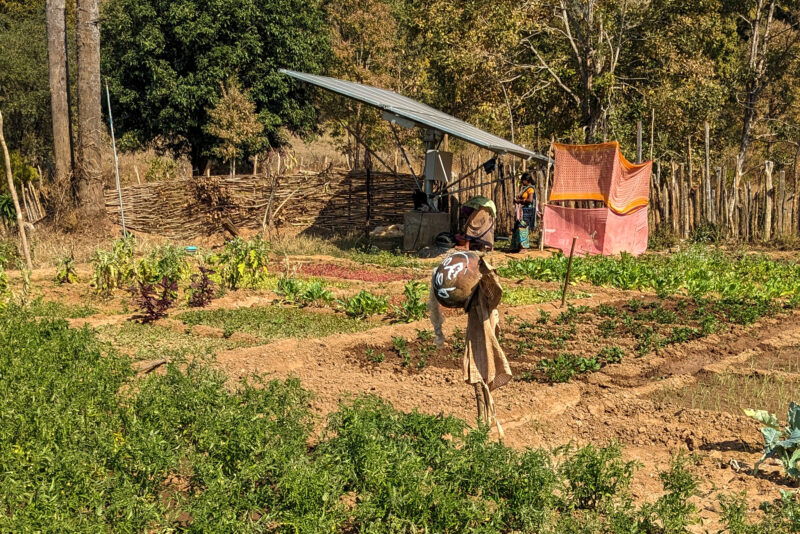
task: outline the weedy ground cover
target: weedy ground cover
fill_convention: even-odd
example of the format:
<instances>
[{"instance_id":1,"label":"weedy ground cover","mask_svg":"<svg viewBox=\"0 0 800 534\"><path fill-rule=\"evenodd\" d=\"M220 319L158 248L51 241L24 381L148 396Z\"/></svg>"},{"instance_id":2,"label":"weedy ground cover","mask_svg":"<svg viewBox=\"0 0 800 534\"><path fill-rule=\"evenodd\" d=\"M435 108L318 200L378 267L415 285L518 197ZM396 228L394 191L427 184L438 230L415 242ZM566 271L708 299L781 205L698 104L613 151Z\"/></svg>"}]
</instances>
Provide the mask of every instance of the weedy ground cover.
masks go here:
<instances>
[{"instance_id":1,"label":"weedy ground cover","mask_svg":"<svg viewBox=\"0 0 800 534\"><path fill-rule=\"evenodd\" d=\"M321 337L337 333L362 331L377 325L372 323L333 313L319 313L304 309L276 306L263 306L246 308L187 311L176 317L191 326L201 324L223 329L226 334L230 335L234 332L243 332L257 336L264 343L275 339L289 337L298 338Z\"/></svg>"},{"instance_id":2,"label":"weedy ground cover","mask_svg":"<svg viewBox=\"0 0 800 534\"><path fill-rule=\"evenodd\" d=\"M732 254L718 249L697 245L669 255L648 254L637 258L624 254L619 257L592 256L574 258L571 277L574 282L588 282L594 285L616 287L622 289L654 289L662 298L681 292L696 299L710 294L734 298L748 297L773 299L800 295L800 266L796 262L772 260L765 255L753 254ZM563 254L559 253L547 258L531 258L520 260L513 260L497 269L501 276L518 278L522 276L544 281L564 281L568 259Z\"/></svg>"},{"instance_id":3,"label":"weedy ground cover","mask_svg":"<svg viewBox=\"0 0 800 534\"><path fill-rule=\"evenodd\" d=\"M31 315L39 317L64 318L84 318L93 315L97 313L97 309L88 304L69 304L59 301L45 300L40 297L30 303L28 308Z\"/></svg>"},{"instance_id":4,"label":"weedy ground cover","mask_svg":"<svg viewBox=\"0 0 800 534\"><path fill-rule=\"evenodd\" d=\"M536 304L554 301L561 298L561 291L557 290L550 290L534 288L525 288L505 287L502 299L503 304L511 306L518 306ZM590 293L582 292L572 291L568 293L567 298L571 300L591 297Z\"/></svg>"},{"instance_id":5,"label":"weedy ground cover","mask_svg":"<svg viewBox=\"0 0 800 534\"><path fill-rule=\"evenodd\" d=\"M157 531L235 532L465 532L638 533L681 532L698 518L690 500L698 486L684 458L678 456L661 476L664 492L654 501L637 507L628 490L636 466L622 459L619 446L564 448L552 454L543 450L513 450L489 438L487 427L469 430L465 422L448 416L398 412L381 400L368 396L344 403L329 417L313 448L308 447L315 421L309 411L309 395L296 380L268 381L253 376L233 386L199 360L166 365L166 373L135 377L128 358L105 348L88 329L70 329L64 320L34 320L25 312L14 307L0 315L0 436L1 531L128 532ZM799 510L794 496L777 505L770 524L784 525ZM730 520L743 521L733 497L727 500Z\"/></svg>"},{"instance_id":6,"label":"weedy ground cover","mask_svg":"<svg viewBox=\"0 0 800 534\"><path fill-rule=\"evenodd\" d=\"M191 333L177 331L176 329L156 324L143 324L136 322L126 321L119 325L107 325L96 327L97 337L102 341L137 360L149 360L160 354L166 355L170 359L177 359L190 356L211 356L220 351L249 345L248 343L224 338L218 338L192 335Z\"/></svg>"}]
</instances>

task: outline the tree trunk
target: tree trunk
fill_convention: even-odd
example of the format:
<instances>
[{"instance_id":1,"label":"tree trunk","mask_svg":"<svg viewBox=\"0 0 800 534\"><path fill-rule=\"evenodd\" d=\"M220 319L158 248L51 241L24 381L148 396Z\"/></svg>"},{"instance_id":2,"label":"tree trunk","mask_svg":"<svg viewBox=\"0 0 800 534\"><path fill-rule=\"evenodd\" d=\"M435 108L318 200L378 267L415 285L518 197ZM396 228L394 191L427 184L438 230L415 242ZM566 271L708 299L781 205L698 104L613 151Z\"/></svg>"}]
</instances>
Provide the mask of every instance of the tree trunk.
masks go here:
<instances>
[{"instance_id":1,"label":"tree trunk","mask_svg":"<svg viewBox=\"0 0 800 534\"><path fill-rule=\"evenodd\" d=\"M48 46L49 72L49 81L50 85L54 150L55 183L63 183L72 172L72 141L70 133L70 118L69 111L67 65L68 60L66 47L65 8L65 0L47 0L46 7L46 15Z\"/></svg>"},{"instance_id":2,"label":"tree trunk","mask_svg":"<svg viewBox=\"0 0 800 534\"><path fill-rule=\"evenodd\" d=\"M103 138L103 128L101 110L100 47L99 17L98 0L77 0L77 50L78 72L78 114L79 126L78 149L78 164L76 186L77 199L80 207L88 217L104 217L104 204L102 166L101 158Z\"/></svg>"}]
</instances>

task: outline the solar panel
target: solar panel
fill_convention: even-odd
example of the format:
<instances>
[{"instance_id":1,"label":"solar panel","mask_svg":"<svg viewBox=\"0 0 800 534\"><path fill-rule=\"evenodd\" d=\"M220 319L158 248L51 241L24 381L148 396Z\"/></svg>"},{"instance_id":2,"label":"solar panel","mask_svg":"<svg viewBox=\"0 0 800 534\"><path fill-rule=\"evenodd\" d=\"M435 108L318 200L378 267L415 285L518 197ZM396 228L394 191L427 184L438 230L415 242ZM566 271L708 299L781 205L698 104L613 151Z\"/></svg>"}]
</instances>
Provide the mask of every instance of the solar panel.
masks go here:
<instances>
[{"instance_id":1,"label":"solar panel","mask_svg":"<svg viewBox=\"0 0 800 534\"><path fill-rule=\"evenodd\" d=\"M341 95L354 99L409 120L420 126L435 129L499 154L508 153L525 158L536 158L549 161L547 157L482 130L443 112L392 91L357 83L324 76L308 74L284 69L280 69L281 73Z\"/></svg>"}]
</instances>

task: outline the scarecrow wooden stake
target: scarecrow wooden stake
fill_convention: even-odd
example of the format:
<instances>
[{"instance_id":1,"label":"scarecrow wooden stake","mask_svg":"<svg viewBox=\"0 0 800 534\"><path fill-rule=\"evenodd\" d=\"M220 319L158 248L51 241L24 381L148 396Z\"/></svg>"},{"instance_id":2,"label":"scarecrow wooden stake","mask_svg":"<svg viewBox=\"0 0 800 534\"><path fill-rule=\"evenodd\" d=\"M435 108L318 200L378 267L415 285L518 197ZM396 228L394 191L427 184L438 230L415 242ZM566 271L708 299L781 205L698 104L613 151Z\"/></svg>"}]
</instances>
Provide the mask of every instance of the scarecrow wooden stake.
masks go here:
<instances>
[{"instance_id":1,"label":"scarecrow wooden stake","mask_svg":"<svg viewBox=\"0 0 800 534\"><path fill-rule=\"evenodd\" d=\"M445 342L442 330L443 319L439 305L450 308L462 308L469 315L465 335L465 348L463 358L463 374L465 382L474 386L479 420L483 420L489 425L496 423L499 435L503 438L503 430L497 420L492 392L509 382L512 376L509 364L497 339L499 331L499 314L496 308L502 297L502 289L493 267L475 252L457 252L450 255L434 270L431 283L431 291L428 306L438 346Z\"/></svg>"}]
</instances>

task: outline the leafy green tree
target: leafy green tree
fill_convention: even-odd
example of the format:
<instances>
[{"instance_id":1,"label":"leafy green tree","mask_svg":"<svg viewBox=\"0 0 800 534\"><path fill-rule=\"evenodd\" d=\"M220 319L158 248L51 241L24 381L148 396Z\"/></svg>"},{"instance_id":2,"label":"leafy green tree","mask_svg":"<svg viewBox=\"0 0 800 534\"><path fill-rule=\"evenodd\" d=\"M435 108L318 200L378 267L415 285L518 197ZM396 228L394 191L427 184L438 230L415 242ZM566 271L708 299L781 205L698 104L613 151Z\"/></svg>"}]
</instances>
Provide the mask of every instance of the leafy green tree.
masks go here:
<instances>
[{"instance_id":1,"label":"leafy green tree","mask_svg":"<svg viewBox=\"0 0 800 534\"><path fill-rule=\"evenodd\" d=\"M214 137L206 131L208 112L220 94L220 82L235 74L248 89L271 146L285 144L284 127L297 132L308 132L314 128L316 115L307 87L277 72L282 67L313 73L324 70L329 50L324 14L317 0L178 0L167 2L159 0L108 0L103 6L103 68L115 99L115 121L121 131L143 143L157 141L162 148L190 151L194 166L198 166L215 143Z\"/></svg>"},{"instance_id":2,"label":"leafy green tree","mask_svg":"<svg viewBox=\"0 0 800 534\"><path fill-rule=\"evenodd\" d=\"M51 151L50 146L52 139L50 111L50 97L48 79L47 48L43 0L28 1L10 1L0 2L0 85L0 106L5 116L7 141L11 149L15 149L32 162L43 164L48 160Z\"/></svg>"},{"instance_id":3,"label":"leafy green tree","mask_svg":"<svg viewBox=\"0 0 800 534\"><path fill-rule=\"evenodd\" d=\"M264 128L255 112L255 106L247 93L243 91L239 82L235 78L231 78L222 88L222 94L213 108L207 110L210 120L206 128L207 132L220 141L211 150L213 154L230 163L231 175L236 173L236 160L247 147L256 147L259 143L259 139Z\"/></svg>"}]
</instances>

